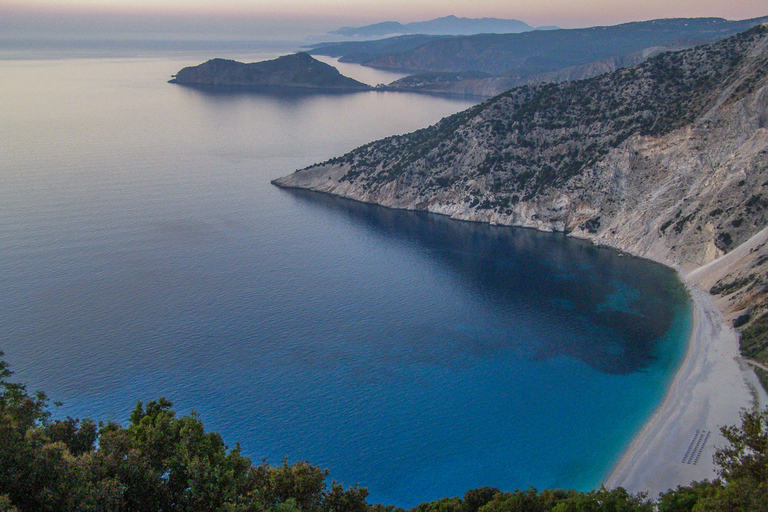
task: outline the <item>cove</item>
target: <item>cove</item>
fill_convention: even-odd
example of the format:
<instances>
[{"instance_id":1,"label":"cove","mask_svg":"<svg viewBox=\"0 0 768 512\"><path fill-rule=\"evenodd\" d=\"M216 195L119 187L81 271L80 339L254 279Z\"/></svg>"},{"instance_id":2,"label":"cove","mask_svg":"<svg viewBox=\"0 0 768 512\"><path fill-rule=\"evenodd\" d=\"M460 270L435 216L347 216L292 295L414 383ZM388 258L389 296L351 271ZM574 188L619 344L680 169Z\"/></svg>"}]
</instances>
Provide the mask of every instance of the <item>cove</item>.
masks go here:
<instances>
[{"instance_id":1,"label":"cove","mask_svg":"<svg viewBox=\"0 0 768 512\"><path fill-rule=\"evenodd\" d=\"M428 279L397 282L401 263L375 258L380 281L388 292L375 303L353 337L357 342L326 358L321 347L311 351L314 364L323 359L323 372L348 373L340 387L349 396L343 400L354 412L347 428L336 433L345 439L357 439L364 466L384 471L373 479L383 484L383 497L372 487L372 498L388 503L416 505L425 494L436 497L457 495L474 486L494 485L503 489L573 487L584 490L599 486L608 468L659 403L683 356L691 322L686 292L671 269L557 234L463 222L420 212L397 211L311 192L283 191L317 213L338 215L423 260L446 279L430 296ZM384 313L384 323L370 331L374 316ZM358 464L338 460L352 472ZM383 439L387 448L375 447Z\"/></svg>"},{"instance_id":2,"label":"cove","mask_svg":"<svg viewBox=\"0 0 768 512\"><path fill-rule=\"evenodd\" d=\"M685 291L670 269L556 234L460 222L433 215L391 210L316 194L284 191L270 185L269 180L345 152L370 140L419 128L472 104L454 99L378 92L343 95L222 94L170 86L164 80L188 62L161 58L1 61L0 86L9 92L0 110L0 125L8 126L0 187L0 287L0 346L19 379L65 403L55 414L125 422L136 402L166 396L181 414L197 411L209 429L220 432L230 447L238 442L254 461L306 460L329 469L335 481L369 487L371 502L408 506L488 485L503 489L559 487L593 489L660 401L683 356L691 317Z\"/></svg>"}]
</instances>

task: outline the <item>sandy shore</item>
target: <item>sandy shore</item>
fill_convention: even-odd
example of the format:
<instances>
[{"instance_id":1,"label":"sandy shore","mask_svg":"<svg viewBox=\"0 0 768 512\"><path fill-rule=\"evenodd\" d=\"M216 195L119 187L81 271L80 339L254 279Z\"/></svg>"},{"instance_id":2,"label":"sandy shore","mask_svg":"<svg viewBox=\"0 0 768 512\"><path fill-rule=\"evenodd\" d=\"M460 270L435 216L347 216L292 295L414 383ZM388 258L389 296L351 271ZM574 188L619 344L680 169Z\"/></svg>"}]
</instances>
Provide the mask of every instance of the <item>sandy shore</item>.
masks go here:
<instances>
[{"instance_id":1,"label":"sandy shore","mask_svg":"<svg viewBox=\"0 0 768 512\"><path fill-rule=\"evenodd\" d=\"M650 497L656 497L659 493L695 480L714 479L717 475L712 458L716 448L727 444L719 431L720 426L740 423L739 411L743 408L751 408L757 401L763 408L768 400L754 373L739 359L738 336L726 323L710 295L695 284L698 280L689 276L686 280L693 301L694 323L686 357L671 386L663 403L632 442L605 482L608 487L623 487L632 492L646 491Z\"/></svg>"}]
</instances>

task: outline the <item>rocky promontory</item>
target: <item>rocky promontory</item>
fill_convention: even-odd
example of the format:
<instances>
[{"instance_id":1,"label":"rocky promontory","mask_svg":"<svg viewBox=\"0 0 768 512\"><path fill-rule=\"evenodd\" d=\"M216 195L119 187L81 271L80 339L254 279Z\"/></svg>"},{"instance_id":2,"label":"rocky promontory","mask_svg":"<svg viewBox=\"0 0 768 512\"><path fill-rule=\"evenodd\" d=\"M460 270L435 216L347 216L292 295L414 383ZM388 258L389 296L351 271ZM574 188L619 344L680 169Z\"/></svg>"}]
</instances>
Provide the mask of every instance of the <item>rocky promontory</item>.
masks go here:
<instances>
[{"instance_id":1,"label":"rocky promontory","mask_svg":"<svg viewBox=\"0 0 768 512\"><path fill-rule=\"evenodd\" d=\"M272 60L253 63L242 63L237 61L218 58L210 60L197 66L185 67L172 77L170 83L189 85L232 87L281 87L332 90L369 90L370 86L343 75L334 67L319 61L306 53L300 52Z\"/></svg>"},{"instance_id":2,"label":"rocky promontory","mask_svg":"<svg viewBox=\"0 0 768 512\"><path fill-rule=\"evenodd\" d=\"M439 213L458 219L563 232L671 265L686 273L714 261L741 246L768 226L768 26L763 25L708 46L662 54L635 66L577 82L531 85L513 89L423 130L370 143L347 154L274 181L277 186L309 189L390 207ZM741 330L745 355L768 362L768 245L761 242L745 253L737 268L718 274L718 279L708 285L735 326Z\"/></svg>"}]
</instances>

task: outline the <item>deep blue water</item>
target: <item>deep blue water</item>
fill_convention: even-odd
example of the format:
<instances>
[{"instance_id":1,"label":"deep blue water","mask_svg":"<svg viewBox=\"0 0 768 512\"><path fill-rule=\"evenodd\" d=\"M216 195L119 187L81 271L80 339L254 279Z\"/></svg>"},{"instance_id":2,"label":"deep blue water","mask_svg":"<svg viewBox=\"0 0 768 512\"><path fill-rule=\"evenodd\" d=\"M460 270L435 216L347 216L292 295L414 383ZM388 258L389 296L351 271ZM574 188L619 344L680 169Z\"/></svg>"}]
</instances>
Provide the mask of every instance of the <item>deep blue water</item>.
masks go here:
<instances>
[{"instance_id":1,"label":"deep blue water","mask_svg":"<svg viewBox=\"0 0 768 512\"><path fill-rule=\"evenodd\" d=\"M372 501L408 506L486 485L511 488L571 487L585 490L599 485L610 466L661 399L683 355L691 318L684 290L669 269L559 235L458 222L431 215L394 211L313 194L277 190L268 181L380 137L417 129L473 104L473 100L378 92L326 95L213 92L165 84L172 73L209 56L0 60L0 345L18 378L65 404L57 414L125 422L136 402L167 396L181 413L199 411L205 424L257 461L308 460L329 469L334 480L369 487ZM388 79L363 71L374 83Z\"/></svg>"}]
</instances>

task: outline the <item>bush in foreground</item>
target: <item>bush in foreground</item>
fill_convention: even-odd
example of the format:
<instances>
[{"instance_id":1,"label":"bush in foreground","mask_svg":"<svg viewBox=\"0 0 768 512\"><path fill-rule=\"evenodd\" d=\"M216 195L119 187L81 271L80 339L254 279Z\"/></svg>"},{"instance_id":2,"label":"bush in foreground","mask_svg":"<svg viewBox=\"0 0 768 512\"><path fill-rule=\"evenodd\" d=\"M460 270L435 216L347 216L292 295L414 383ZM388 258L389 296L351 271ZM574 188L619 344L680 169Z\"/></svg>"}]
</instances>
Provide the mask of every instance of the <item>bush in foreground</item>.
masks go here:
<instances>
[{"instance_id":1,"label":"bush in foreground","mask_svg":"<svg viewBox=\"0 0 768 512\"><path fill-rule=\"evenodd\" d=\"M306 462L273 466L263 463L256 465L240 454L239 446L229 450L217 433L207 432L197 414L178 417L166 399L136 405L127 427L111 422L97 424L90 420L52 419L44 392L28 393L24 385L8 381L12 374L0 351L0 511L106 511L337 512L403 512L398 507L367 504L368 490L355 486L346 488L334 482L328 485L328 472ZM517 490L507 493L488 487L467 491L463 497L446 498L418 505L411 512L629 512L768 511L768 411L743 411L741 426L724 427L721 431L731 445L719 450L715 456L720 478L715 482L700 482L663 493L656 504L641 494L631 494L623 489L601 489L585 493L569 490Z\"/></svg>"}]
</instances>

